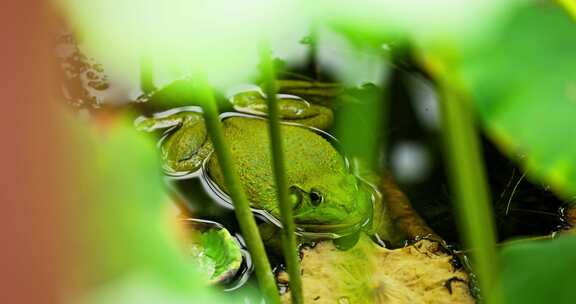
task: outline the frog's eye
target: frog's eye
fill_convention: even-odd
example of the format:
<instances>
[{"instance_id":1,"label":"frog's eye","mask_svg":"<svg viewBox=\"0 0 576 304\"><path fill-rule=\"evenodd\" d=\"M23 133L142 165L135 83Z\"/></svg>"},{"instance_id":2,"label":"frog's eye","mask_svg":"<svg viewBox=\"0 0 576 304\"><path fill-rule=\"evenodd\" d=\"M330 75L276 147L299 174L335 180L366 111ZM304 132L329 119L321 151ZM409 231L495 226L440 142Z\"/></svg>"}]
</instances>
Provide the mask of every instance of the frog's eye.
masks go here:
<instances>
[{"instance_id":1,"label":"frog's eye","mask_svg":"<svg viewBox=\"0 0 576 304\"><path fill-rule=\"evenodd\" d=\"M300 208L303 200L303 194L302 196L303 191L299 188L296 186L291 186L289 190L290 190L290 200L294 210Z\"/></svg>"},{"instance_id":2,"label":"frog's eye","mask_svg":"<svg viewBox=\"0 0 576 304\"><path fill-rule=\"evenodd\" d=\"M315 190L311 190L310 194L309 195L310 197L310 201L313 206L317 206L321 204L323 201L323 196L319 191Z\"/></svg>"}]
</instances>

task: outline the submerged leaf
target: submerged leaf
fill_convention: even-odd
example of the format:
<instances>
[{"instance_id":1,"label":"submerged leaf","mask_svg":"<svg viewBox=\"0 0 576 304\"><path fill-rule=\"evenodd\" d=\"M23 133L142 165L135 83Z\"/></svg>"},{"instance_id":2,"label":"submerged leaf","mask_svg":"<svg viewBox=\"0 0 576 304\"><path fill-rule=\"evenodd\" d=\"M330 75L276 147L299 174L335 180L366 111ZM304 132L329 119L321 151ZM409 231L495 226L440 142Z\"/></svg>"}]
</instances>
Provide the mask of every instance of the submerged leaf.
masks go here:
<instances>
[{"instance_id":1,"label":"submerged leaf","mask_svg":"<svg viewBox=\"0 0 576 304\"><path fill-rule=\"evenodd\" d=\"M202 272L207 276L210 283L215 283L222 282L234 276L242 265L242 253L239 245L226 229L222 228L212 228L202 232L198 242L192 245L191 251L192 255L195 259L195 263Z\"/></svg>"}]
</instances>

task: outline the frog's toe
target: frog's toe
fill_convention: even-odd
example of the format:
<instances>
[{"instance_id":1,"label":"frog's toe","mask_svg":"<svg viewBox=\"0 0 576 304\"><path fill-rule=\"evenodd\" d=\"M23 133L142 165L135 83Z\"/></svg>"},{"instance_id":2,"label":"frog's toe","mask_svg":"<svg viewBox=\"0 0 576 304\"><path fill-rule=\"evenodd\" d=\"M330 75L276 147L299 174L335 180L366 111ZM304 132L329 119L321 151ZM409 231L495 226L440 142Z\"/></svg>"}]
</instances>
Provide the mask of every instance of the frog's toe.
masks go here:
<instances>
[{"instance_id":1,"label":"frog's toe","mask_svg":"<svg viewBox=\"0 0 576 304\"><path fill-rule=\"evenodd\" d=\"M266 101L266 97L258 90L251 90L237 93L230 97L230 101L236 111L243 113L256 115L261 116L267 116L268 110Z\"/></svg>"},{"instance_id":2,"label":"frog's toe","mask_svg":"<svg viewBox=\"0 0 576 304\"><path fill-rule=\"evenodd\" d=\"M212 151L212 146L209 141L206 129L202 120L183 125L165 138L162 142L161 147L161 153L164 164L165 171L170 174L177 174L194 172L200 169L205 159L209 156Z\"/></svg>"},{"instance_id":3,"label":"frog's toe","mask_svg":"<svg viewBox=\"0 0 576 304\"><path fill-rule=\"evenodd\" d=\"M148 117L139 117L134 123L135 127L138 131L151 132L155 130L156 122L154 118Z\"/></svg>"},{"instance_id":4,"label":"frog's toe","mask_svg":"<svg viewBox=\"0 0 576 304\"><path fill-rule=\"evenodd\" d=\"M205 158L210 154L211 150L204 121L202 114L187 108L178 108L155 114L151 117L140 117L135 121L135 125L138 130L150 132L157 130L169 129L168 133L161 139L160 149L163 162L163 167L166 173L170 175L179 175L196 171L200 168Z\"/></svg>"},{"instance_id":5,"label":"frog's toe","mask_svg":"<svg viewBox=\"0 0 576 304\"><path fill-rule=\"evenodd\" d=\"M137 130L149 132L165 129L177 126L184 127L199 121L203 121L201 113L183 108L174 109L163 112L157 113L150 117L146 116L140 116L133 122Z\"/></svg>"},{"instance_id":6,"label":"frog's toe","mask_svg":"<svg viewBox=\"0 0 576 304\"><path fill-rule=\"evenodd\" d=\"M333 114L331 109L310 103L299 96L294 95L278 94L277 101L280 118L284 121L293 122L321 129L326 129L331 126L333 119ZM232 96L230 100L233 105L235 110L239 112L260 116L268 116L268 110L266 97L263 93L257 90L241 92Z\"/></svg>"}]
</instances>

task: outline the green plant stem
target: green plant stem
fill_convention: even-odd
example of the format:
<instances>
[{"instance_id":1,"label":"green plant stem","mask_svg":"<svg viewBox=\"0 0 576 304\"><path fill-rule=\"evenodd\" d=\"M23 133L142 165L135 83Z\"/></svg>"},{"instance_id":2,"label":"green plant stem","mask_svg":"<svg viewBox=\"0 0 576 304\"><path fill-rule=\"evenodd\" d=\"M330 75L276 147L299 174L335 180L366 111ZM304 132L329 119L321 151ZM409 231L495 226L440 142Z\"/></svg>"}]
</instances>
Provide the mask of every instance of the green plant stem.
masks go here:
<instances>
[{"instance_id":1,"label":"green plant stem","mask_svg":"<svg viewBox=\"0 0 576 304\"><path fill-rule=\"evenodd\" d=\"M243 190L238 176L233 166L233 162L230 153L226 144L220 119L219 118L216 102L210 88L203 78L194 80L195 86L194 90L198 99L203 105L204 115L209 135L214 147L223 174L224 180L228 193L233 201L235 213L237 219L242 233L252 257L255 266L255 270L259 283L260 289L268 303L279 303L280 299L268 258L257 226L247 198Z\"/></svg>"},{"instance_id":2,"label":"green plant stem","mask_svg":"<svg viewBox=\"0 0 576 304\"><path fill-rule=\"evenodd\" d=\"M277 190L282 226L282 246L285 261L290 279L289 284L291 295L292 303L303 303L302 281L301 281L299 260L295 234L295 227L291 205L289 199L288 187L285 172L283 149L283 144L281 134L279 108L276 96L277 90L276 86L274 69L272 59L268 48L263 48L261 57L262 61L262 70L264 78L264 91L267 97L268 112L269 118L269 127L273 165L273 170Z\"/></svg>"},{"instance_id":3,"label":"green plant stem","mask_svg":"<svg viewBox=\"0 0 576 304\"><path fill-rule=\"evenodd\" d=\"M459 226L463 234L467 247L475 250L472 259L474 269L478 276L481 291L486 300L486 303L495 304L502 302L502 296L498 273L499 268L497 258L494 225L489 193L477 134L472 113L471 105L454 83L440 77L438 83L442 113L444 139L452 188L456 191L457 202L456 207L459 213Z\"/></svg>"},{"instance_id":4,"label":"green plant stem","mask_svg":"<svg viewBox=\"0 0 576 304\"><path fill-rule=\"evenodd\" d=\"M151 58L149 56L143 55L140 59L140 87L143 93L148 93L152 92L155 88L153 76L153 66Z\"/></svg>"}]
</instances>

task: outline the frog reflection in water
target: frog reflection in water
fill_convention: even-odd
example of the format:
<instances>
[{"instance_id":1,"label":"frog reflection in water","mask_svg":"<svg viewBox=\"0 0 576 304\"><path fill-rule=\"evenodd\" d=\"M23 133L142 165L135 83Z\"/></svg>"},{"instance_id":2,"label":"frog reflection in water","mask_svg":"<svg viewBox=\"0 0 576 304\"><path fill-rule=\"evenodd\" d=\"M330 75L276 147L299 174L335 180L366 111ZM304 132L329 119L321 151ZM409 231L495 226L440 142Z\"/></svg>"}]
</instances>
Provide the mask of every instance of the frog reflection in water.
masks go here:
<instances>
[{"instance_id":1,"label":"frog reflection in water","mask_svg":"<svg viewBox=\"0 0 576 304\"><path fill-rule=\"evenodd\" d=\"M356 177L349 172L343 156L323 137L317 132L305 126L326 129L332 122L332 113L330 109L320 106L310 104L299 98L279 95L278 101L282 120L291 124L282 123L281 130L285 162L286 178L289 188L295 223L302 230L314 232L334 232L343 231L364 224L370 216L372 211L371 194L360 185ZM268 123L262 116L266 116L266 103L264 97L258 92L253 91L236 94L231 100L236 110L258 116L232 116L222 119L224 134L242 185L253 208L263 209L276 218L280 218L275 182L273 175ZM140 121L138 125L141 129L150 130L175 126L176 128L162 143L161 148L166 170L174 172L189 172L198 170L206 157L210 157L207 161L207 169L210 176L220 188L227 191L217 157L212 153L212 145L209 141L201 114L189 111L170 114L163 113Z\"/></svg>"}]
</instances>

